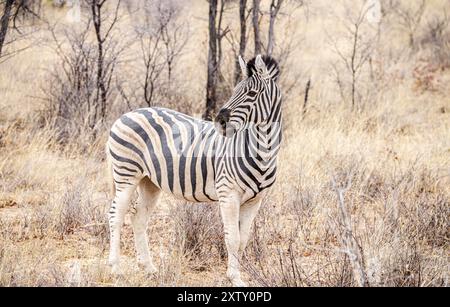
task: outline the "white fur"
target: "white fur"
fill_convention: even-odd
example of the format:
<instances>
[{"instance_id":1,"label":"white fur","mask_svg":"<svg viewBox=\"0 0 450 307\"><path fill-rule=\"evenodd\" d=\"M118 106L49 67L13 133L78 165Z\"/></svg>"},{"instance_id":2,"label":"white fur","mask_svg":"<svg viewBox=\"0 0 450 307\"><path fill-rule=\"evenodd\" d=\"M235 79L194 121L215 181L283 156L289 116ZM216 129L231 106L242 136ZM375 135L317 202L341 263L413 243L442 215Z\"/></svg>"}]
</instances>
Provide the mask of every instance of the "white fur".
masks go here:
<instances>
[{"instance_id":1,"label":"white fur","mask_svg":"<svg viewBox=\"0 0 450 307\"><path fill-rule=\"evenodd\" d=\"M248 77L247 64L245 60L239 55L239 57L238 57L241 70L243 79L246 79Z\"/></svg>"},{"instance_id":2,"label":"white fur","mask_svg":"<svg viewBox=\"0 0 450 307\"><path fill-rule=\"evenodd\" d=\"M255 67L259 75L263 78L269 78L270 76L265 63L264 62L261 55L257 55L255 63Z\"/></svg>"}]
</instances>

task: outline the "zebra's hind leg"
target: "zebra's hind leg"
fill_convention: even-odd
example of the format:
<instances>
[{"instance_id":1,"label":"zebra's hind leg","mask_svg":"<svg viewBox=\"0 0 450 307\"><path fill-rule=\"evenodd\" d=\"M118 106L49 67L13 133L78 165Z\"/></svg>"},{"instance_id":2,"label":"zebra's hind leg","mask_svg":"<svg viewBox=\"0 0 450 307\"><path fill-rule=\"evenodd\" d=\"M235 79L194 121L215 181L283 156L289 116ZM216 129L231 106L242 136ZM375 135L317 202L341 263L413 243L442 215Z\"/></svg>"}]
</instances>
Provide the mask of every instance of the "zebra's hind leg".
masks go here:
<instances>
[{"instance_id":1,"label":"zebra's hind leg","mask_svg":"<svg viewBox=\"0 0 450 307\"><path fill-rule=\"evenodd\" d=\"M111 265L113 274L117 274L120 273L120 239L121 229L124 221L124 217L126 213L131 200L131 198L137 186L131 184L116 190L114 200L113 199L109 213L110 239L110 245L109 264Z\"/></svg>"},{"instance_id":2,"label":"zebra's hind leg","mask_svg":"<svg viewBox=\"0 0 450 307\"><path fill-rule=\"evenodd\" d=\"M157 203L160 195L160 189L152 183L148 177L144 177L140 182L138 186L138 193L139 195L135 213L131 216L131 220L134 234L137 259L139 265L143 266L148 273L155 273L157 270L154 265L151 256L148 245L147 226L149 215Z\"/></svg>"}]
</instances>

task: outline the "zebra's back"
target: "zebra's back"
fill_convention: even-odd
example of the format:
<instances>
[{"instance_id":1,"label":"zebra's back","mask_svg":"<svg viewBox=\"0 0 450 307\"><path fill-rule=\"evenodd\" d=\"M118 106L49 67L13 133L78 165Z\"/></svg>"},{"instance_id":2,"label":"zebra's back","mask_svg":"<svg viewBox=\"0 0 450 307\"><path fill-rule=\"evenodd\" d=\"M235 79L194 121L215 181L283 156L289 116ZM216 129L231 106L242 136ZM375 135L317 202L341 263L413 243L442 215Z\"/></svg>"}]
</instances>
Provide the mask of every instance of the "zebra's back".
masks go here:
<instances>
[{"instance_id":1,"label":"zebra's back","mask_svg":"<svg viewBox=\"0 0 450 307\"><path fill-rule=\"evenodd\" d=\"M212 123L194 118L172 110L161 108L144 108L127 113L117 120L111 128L108 144L109 153L113 164L113 175L116 187L120 189L128 185L133 185L147 175L155 185L179 198L183 198L192 201L212 201L217 200L215 185L215 171L214 167L215 153L219 140Z\"/></svg>"}]
</instances>

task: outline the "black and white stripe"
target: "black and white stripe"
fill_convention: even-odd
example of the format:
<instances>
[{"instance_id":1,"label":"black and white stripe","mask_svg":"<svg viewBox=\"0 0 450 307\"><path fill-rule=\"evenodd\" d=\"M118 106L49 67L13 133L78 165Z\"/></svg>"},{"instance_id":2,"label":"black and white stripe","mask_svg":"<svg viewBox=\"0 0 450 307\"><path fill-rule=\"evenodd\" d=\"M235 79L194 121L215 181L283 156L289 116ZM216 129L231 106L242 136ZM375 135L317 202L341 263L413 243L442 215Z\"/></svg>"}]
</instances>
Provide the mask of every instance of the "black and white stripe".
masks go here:
<instances>
[{"instance_id":1,"label":"black and white stripe","mask_svg":"<svg viewBox=\"0 0 450 307\"><path fill-rule=\"evenodd\" d=\"M264 189L269 187L275 182L277 155L281 139L281 95L275 80L279 73L275 61L266 59L269 64L267 70L274 75L265 80L255 74L254 59L248 65L248 71L252 72L249 77L237 86L233 97L223 110L230 110L227 125L234 125L235 131L233 136L226 137L216 130L214 123L198 119L164 108L151 108L139 109L126 114L115 122L111 130L108 145L113 164L113 175L116 188L119 192L128 186L135 185L144 177L149 177L154 184L162 190L184 199L197 202L216 201L230 189L241 189L247 199L252 198Z\"/></svg>"}]
</instances>

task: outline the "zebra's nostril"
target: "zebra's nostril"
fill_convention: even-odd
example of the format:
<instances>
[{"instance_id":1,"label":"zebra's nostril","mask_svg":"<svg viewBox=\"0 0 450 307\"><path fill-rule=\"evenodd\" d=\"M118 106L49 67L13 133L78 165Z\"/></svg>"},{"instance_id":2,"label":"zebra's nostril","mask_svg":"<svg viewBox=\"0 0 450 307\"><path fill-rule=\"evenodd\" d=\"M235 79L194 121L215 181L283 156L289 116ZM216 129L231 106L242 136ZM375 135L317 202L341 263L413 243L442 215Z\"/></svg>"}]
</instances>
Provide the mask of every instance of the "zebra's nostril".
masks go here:
<instances>
[{"instance_id":1,"label":"zebra's nostril","mask_svg":"<svg viewBox=\"0 0 450 307\"><path fill-rule=\"evenodd\" d=\"M227 130L227 126L230 118L230 110L226 109L221 109L217 115L215 119L215 121L220 127L223 132Z\"/></svg>"},{"instance_id":2,"label":"zebra's nostril","mask_svg":"<svg viewBox=\"0 0 450 307\"><path fill-rule=\"evenodd\" d=\"M230 114L230 110L228 109L221 109L216 117L215 121L221 124L225 123L229 120Z\"/></svg>"}]
</instances>

